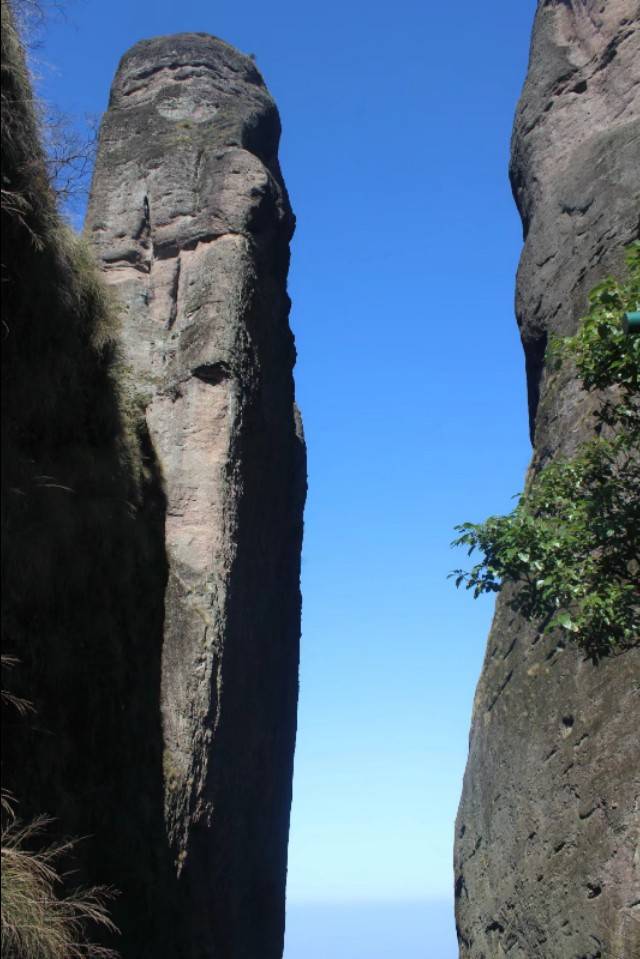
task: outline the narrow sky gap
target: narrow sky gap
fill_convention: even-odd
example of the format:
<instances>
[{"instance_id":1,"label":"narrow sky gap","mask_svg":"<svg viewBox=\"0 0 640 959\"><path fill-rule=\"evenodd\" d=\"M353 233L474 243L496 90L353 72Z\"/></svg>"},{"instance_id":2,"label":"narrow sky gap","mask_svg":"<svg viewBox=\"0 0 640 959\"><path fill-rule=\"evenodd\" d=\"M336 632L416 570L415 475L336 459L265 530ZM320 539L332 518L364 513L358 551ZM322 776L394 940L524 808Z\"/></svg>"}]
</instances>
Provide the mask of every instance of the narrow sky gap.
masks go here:
<instances>
[{"instance_id":1,"label":"narrow sky gap","mask_svg":"<svg viewBox=\"0 0 640 959\"><path fill-rule=\"evenodd\" d=\"M492 610L490 602L473 604L445 578L460 559L449 549L454 524L507 510L522 483L529 452L523 358L513 314L514 276L521 245L521 229L506 177L511 124L526 65L534 1L497 0L489 9L467 1L440 9L405 0L393 7L355 2L307 9L288 1L273 4L161 0L152 6L72 0L64 18L50 18L38 53L40 88L46 99L78 120L105 110L113 69L129 45L144 37L187 30L208 31L253 54L280 108L283 125L281 163L298 221L289 282L298 352L297 388L309 449L309 492L303 560L303 634L300 707L289 869L290 937L300 936L300 918L312 903L387 902L391 925L403 902L452 900L452 831L466 754L470 711ZM452 913L425 905L436 959L454 955ZM371 922L362 906L353 906L350 959L372 959ZM424 917L416 911L414 941L404 944L403 959L424 957ZM292 937L286 959L314 958ZM335 910L325 929L341 928ZM72 215L80 222L82 201Z\"/></svg>"}]
</instances>

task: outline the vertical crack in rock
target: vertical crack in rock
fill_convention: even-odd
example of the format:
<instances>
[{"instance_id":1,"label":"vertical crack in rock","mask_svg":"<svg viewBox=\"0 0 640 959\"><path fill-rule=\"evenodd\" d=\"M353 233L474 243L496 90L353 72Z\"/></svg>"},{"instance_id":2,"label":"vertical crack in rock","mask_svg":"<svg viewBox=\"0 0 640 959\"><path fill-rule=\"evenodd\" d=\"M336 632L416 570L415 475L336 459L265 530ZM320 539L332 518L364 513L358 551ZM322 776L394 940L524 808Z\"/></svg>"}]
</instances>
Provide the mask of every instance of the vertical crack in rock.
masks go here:
<instances>
[{"instance_id":1,"label":"vertical crack in rock","mask_svg":"<svg viewBox=\"0 0 640 959\"><path fill-rule=\"evenodd\" d=\"M640 814L640 651L636 649L593 666L574 648L542 635L510 610L506 590L499 600L474 704L469 755L459 813L455 850L456 916L461 957L477 959L507 954L512 959L564 959L596 955L612 959L640 955L640 917L638 913ZM571 334L586 309L588 291L608 273L622 273L624 247L639 236L640 204L640 11L636 0L540 0L534 26L528 74L515 118L510 175L515 199L522 217L525 239L517 280L516 309L527 362L534 469L551 456L569 454L589 435L589 411L573 375L545 370L545 345L549 333Z\"/></svg>"},{"instance_id":2,"label":"vertical crack in rock","mask_svg":"<svg viewBox=\"0 0 640 959\"><path fill-rule=\"evenodd\" d=\"M286 859L296 718L300 612L299 567L306 478L303 434L295 407L292 371L295 359L286 282L294 220L278 164L279 118L274 104L252 61L221 41L203 34L185 34L139 42L119 63L102 129L86 227L122 306L123 344L133 390L145 407L149 434L163 474L167 501L166 528L169 579L166 596L161 699L164 746L166 828L186 906L185 956L245 959L280 957L283 942Z\"/></svg>"}]
</instances>

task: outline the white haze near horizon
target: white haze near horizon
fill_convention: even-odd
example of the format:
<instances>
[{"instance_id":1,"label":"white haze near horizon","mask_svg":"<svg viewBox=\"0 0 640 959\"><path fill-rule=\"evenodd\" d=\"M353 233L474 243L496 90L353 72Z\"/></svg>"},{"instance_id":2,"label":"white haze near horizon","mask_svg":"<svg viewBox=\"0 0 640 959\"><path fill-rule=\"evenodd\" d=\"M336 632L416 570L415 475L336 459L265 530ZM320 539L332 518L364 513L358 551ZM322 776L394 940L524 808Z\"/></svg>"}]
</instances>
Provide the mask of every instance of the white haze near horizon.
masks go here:
<instances>
[{"instance_id":1,"label":"white haze near horizon","mask_svg":"<svg viewBox=\"0 0 640 959\"><path fill-rule=\"evenodd\" d=\"M458 955L452 906L450 900L420 902L292 903L287 909L287 932L284 959L457 959Z\"/></svg>"}]
</instances>

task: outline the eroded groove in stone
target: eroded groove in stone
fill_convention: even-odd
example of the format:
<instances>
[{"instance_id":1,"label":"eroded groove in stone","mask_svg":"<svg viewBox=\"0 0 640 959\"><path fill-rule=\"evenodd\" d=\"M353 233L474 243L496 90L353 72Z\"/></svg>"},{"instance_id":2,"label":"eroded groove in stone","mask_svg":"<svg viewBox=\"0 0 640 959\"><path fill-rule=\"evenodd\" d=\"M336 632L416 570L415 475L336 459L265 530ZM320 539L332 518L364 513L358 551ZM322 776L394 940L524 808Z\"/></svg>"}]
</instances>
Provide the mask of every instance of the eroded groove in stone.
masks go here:
<instances>
[{"instance_id":1,"label":"eroded groove in stone","mask_svg":"<svg viewBox=\"0 0 640 959\"><path fill-rule=\"evenodd\" d=\"M169 565L162 671L162 714L165 748L165 810L167 834L186 904L185 957L277 958L282 950L285 871L295 730L300 603L299 567L305 483L304 444L294 402L292 371L296 351L288 324L287 269L294 221L277 161L279 122L277 110L252 61L214 37L186 34L138 43L120 63L102 128L87 227L123 309L123 341L133 389L144 405L150 436L163 473L167 501L165 534Z\"/></svg>"}]
</instances>

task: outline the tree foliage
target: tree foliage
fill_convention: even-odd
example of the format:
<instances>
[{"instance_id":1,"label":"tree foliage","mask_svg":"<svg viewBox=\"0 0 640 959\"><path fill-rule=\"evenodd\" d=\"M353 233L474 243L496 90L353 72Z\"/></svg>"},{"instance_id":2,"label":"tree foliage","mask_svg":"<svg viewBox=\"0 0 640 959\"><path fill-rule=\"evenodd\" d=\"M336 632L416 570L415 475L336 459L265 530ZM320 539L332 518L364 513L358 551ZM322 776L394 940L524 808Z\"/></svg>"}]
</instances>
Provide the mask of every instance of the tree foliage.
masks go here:
<instances>
[{"instance_id":1,"label":"tree foliage","mask_svg":"<svg viewBox=\"0 0 640 959\"><path fill-rule=\"evenodd\" d=\"M625 334L621 322L623 313L640 309L640 241L627 250L628 276L623 283L608 277L589 294L590 307L575 336L552 339L547 357L552 369L573 362L583 389L597 400L593 438L581 444L572 458L557 458L532 475L514 510L506 516L491 516L483 523L463 523L455 528L459 534L453 545L467 547L469 556L477 550L481 558L469 571L457 570L452 573L458 587L462 584L476 596L498 591L507 583L515 584L510 605L545 631L559 627L595 661L608 654L639 644L640 633L640 335Z\"/></svg>"}]
</instances>

